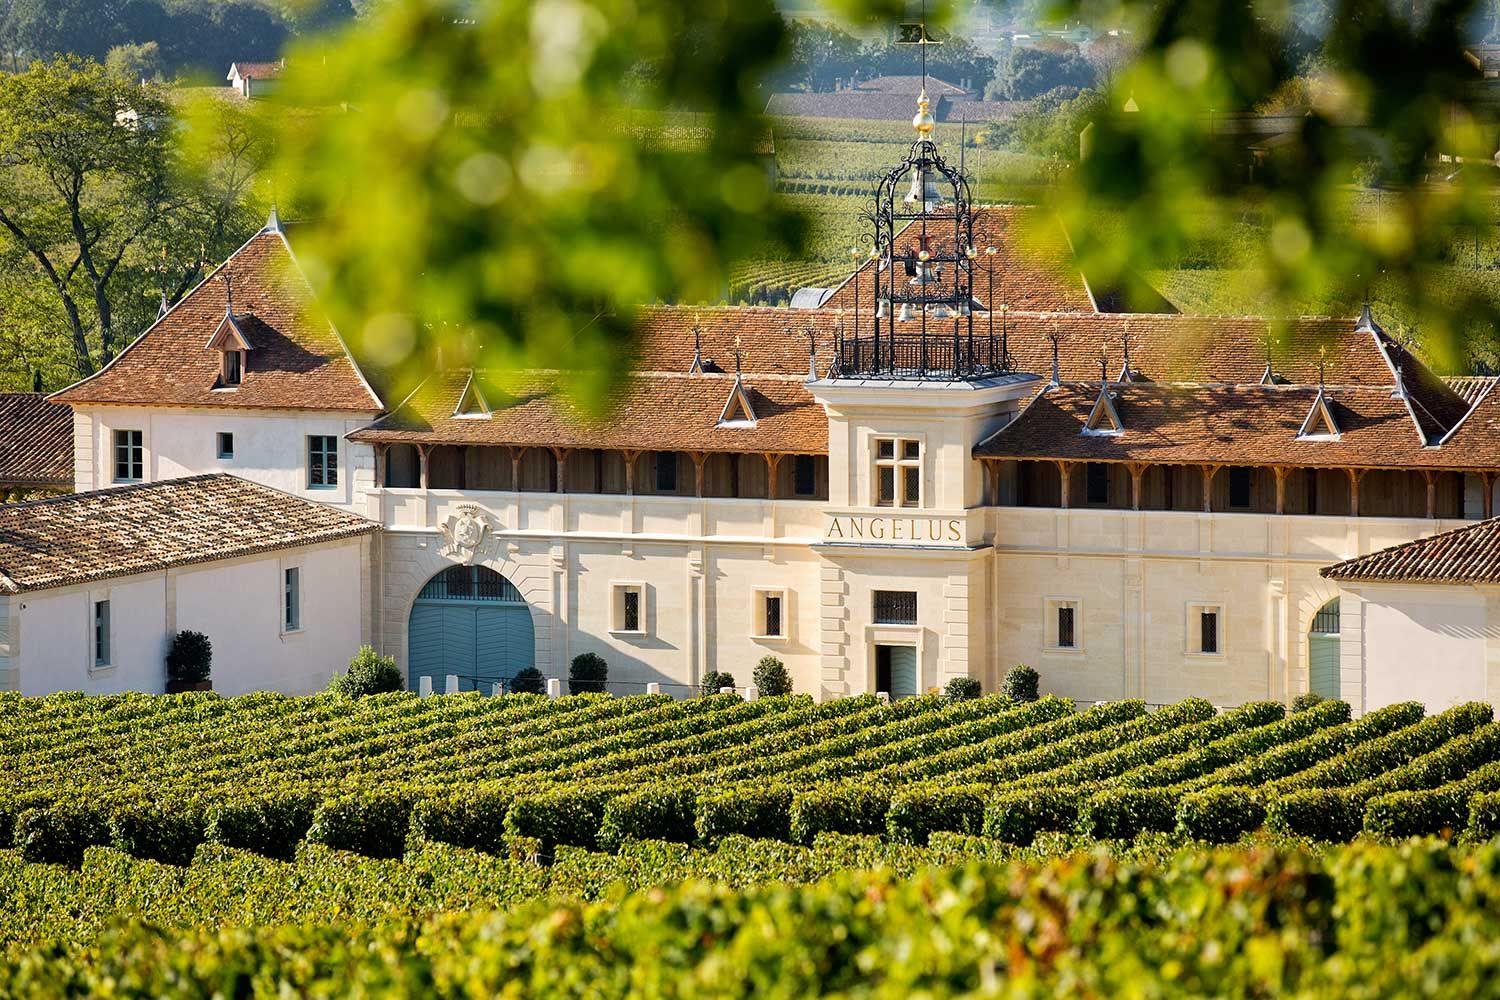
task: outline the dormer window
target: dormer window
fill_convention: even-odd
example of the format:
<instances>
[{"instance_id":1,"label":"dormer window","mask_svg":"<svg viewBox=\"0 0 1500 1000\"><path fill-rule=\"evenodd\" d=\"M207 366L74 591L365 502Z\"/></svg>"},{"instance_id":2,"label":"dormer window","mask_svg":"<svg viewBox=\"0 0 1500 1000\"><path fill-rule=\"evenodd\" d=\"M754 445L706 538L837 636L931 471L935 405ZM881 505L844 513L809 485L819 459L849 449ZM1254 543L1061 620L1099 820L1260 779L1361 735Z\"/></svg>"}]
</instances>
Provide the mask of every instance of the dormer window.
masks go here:
<instances>
[{"instance_id":1,"label":"dormer window","mask_svg":"<svg viewBox=\"0 0 1500 1000\"><path fill-rule=\"evenodd\" d=\"M1338 441L1341 436L1341 431L1332 408L1324 390L1320 387L1297 435L1298 440L1327 441Z\"/></svg>"},{"instance_id":2,"label":"dormer window","mask_svg":"<svg viewBox=\"0 0 1500 1000\"><path fill-rule=\"evenodd\" d=\"M206 350L219 352L220 358L219 377L215 388L225 389L239 387L243 382L248 354L252 348L240 322L241 318L234 313L232 302L226 286L226 303L225 312L219 324L205 346Z\"/></svg>"},{"instance_id":3,"label":"dormer window","mask_svg":"<svg viewBox=\"0 0 1500 1000\"><path fill-rule=\"evenodd\" d=\"M223 356L221 378L222 384L227 387L239 386L243 380L244 352L235 350L225 350Z\"/></svg>"}]
</instances>

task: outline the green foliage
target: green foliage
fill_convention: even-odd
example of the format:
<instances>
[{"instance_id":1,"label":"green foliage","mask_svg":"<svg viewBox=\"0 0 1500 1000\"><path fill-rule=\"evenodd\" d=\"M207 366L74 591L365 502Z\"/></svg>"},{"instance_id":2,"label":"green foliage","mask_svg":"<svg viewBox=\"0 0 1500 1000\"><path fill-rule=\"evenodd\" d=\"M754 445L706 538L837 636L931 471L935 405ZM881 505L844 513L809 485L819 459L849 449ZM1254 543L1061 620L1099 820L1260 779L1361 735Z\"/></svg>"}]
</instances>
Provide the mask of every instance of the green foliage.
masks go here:
<instances>
[{"instance_id":1,"label":"green foliage","mask_svg":"<svg viewBox=\"0 0 1500 1000\"><path fill-rule=\"evenodd\" d=\"M1483 841L1500 837L1500 792L1488 792L1475 795L1469 800L1469 808L1466 826L1464 832L1465 838L1474 841Z\"/></svg>"},{"instance_id":2,"label":"green foliage","mask_svg":"<svg viewBox=\"0 0 1500 1000\"><path fill-rule=\"evenodd\" d=\"M1315 692L1304 692L1294 697L1291 703L1291 712L1296 713L1304 712L1325 701L1325 697Z\"/></svg>"},{"instance_id":3,"label":"green foliage","mask_svg":"<svg viewBox=\"0 0 1500 1000\"><path fill-rule=\"evenodd\" d=\"M754 668L752 675L753 682L762 697L789 695L793 692L790 675L782 661L773 655L768 655L761 658Z\"/></svg>"},{"instance_id":4,"label":"green foliage","mask_svg":"<svg viewBox=\"0 0 1500 1000\"><path fill-rule=\"evenodd\" d=\"M333 678L329 686L330 692L347 697L360 697L402 691L405 686L405 679L392 657L382 656L371 647L367 645L362 647L351 661L347 671Z\"/></svg>"},{"instance_id":5,"label":"green foliage","mask_svg":"<svg viewBox=\"0 0 1500 1000\"><path fill-rule=\"evenodd\" d=\"M1274 831L1289 835L1329 841L1347 841L1360 831L1363 823L1364 797L1360 794L1334 788L1306 788L1273 798L1267 805L1266 825Z\"/></svg>"},{"instance_id":6,"label":"green foliage","mask_svg":"<svg viewBox=\"0 0 1500 1000\"><path fill-rule=\"evenodd\" d=\"M418 837L463 848L499 853L504 843L505 819L513 798L513 792L500 785L485 785L419 798L413 807L410 819L410 832Z\"/></svg>"},{"instance_id":7,"label":"green foliage","mask_svg":"<svg viewBox=\"0 0 1500 1000\"><path fill-rule=\"evenodd\" d=\"M546 687L545 678L541 671L534 667L526 667L519 671L511 679L509 685L509 692L515 694L527 693L534 694L545 694Z\"/></svg>"},{"instance_id":8,"label":"green foliage","mask_svg":"<svg viewBox=\"0 0 1500 1000\"><path fill-rule=\"evenodd\" d=\"M1253 789L1229 787L1212 787L1204 790L1183 795L1178 804L1176 817L1178 830L1184 835L1193 839L1216 843L1233 842L1244 834L1259 828L1265 822L1265 809Z\"/></svg>"},{"instance_id":9,"label":"green foliage","mask_svg":"<svg viewBox=\"0 0 1500 1000\"><path fill-rule=\"evenodd\" d=\"M135 857L175 865L184 866L190 863L198 846L205 838L205 823L202 811L190 802L128 802L111 810L108 819L109 839L112 846Z\"/></svg>"},{"instance_id":10,"label":"green foliage","mask_svg":"<svg viewBox=\"0 0 1500 1000\"><path fill-rule=\"evenodd\" d=\"M790 816L793 792L789 786L771 783L741 786L729 791L706 792L701 794L696 805L696 832L699 840L712 846L725 837L736 836L790 840Z\"/></svg>"},{"instance_id":11,"label":"green foliage","mask_svg":"<svg viewBox=\"0 0 1500 1000\"><path fill-rule=\"evenodd\" d=\"M1039 673L1034 669L1022 663L1008 670L1002 680L1000 693L1013 700L1020 702L1036 701L1039 696Z\"/></svg>"},{"instance_id":12,"label":"green foliage","mask_svg":"<svg viewBox=\"0 0 1500 1000\"><path fill-rule=\"evenodd\" d=\"M858 784L831 784L797 791L793 797L789 817L789 831L792 842L810 844L817 834L826 832L849 834L880 834L886 831L886 816L890 803L890 792L882 788Z\"/></svg>"},{"instance_id":13,"label":"green foliage","mask_svg":"<svg viewBox=\"0 0 1500 1000\"><path fill-rule=\"evenodd\" d=\"M1179 794L1169 789L1161 788L1146 789L1121 788L1102 791L1083 799L1078 810L1077 828L1082 834L1101 839L1129 839L1145 831L1171 831L1176 824Z\"/></svg>"},{"instance_id":14,"label":"green foliage","mask_svg":"<svg viewBox=\"0 0 1500 1000\"><path fill-rule=\"evenodd\" d=\"M722 671L706 671L700 682L700 693L705 696L718 695L723 688L736 688L735 678L729 673Z\"/></svg>"},{"instance_id":15,"label":"green foliage","mask_svg":"<svg viewBox=\"0 0 1500 1000\"><path fill-rule=\"evenodd\" d=\"M1082 57L1075 46L1062 46L1057 48L1031 47L1020 49L1011 56L1006 97L1011 100L1028 100L1062 89L1070 89L1075 93L1093 86L1095 82L1095 71Z\"/></svg>"},{"instance_id":16,"label":"green foliage","mask_svg":"<svg viewBox=\"0 0 1500 1000\"><path fill-rule=\"evenodd\" d=\"M986 803L982 831L984 836L1022 846L1030 845L1039 832L1071 829L1077 823L1078 809L1082 797L1078 790L1065 788L1030 788L998 793Z\"/></svg>"},{"instance_id":17,"label":"green foliage","mask_svg":"<svg viewBox=\"0 0 1500 1000\"><path fill-rule=\"evenodd\" d=\"M84 850L90 846L107 843L109 839L108 817L102 808L81 803L67 803L24 810L16 817L14 841L21 857L27 862L41 862L77 866L82 863Z\"/></svg>"},{"instance_id":18,"label":"green foliage","mask_svg":"<svg viewBox=\"0 0 1500 1000\"><path fill-rule=\"evenodd\" d=\"M113 46L109 49L103 62L108 73L116 79L128 84L137 84L143 81L162 82L164 68L159 45L154 40L138 44L126 43Z\"/></svg>"},{"instance_id":19,"label":"green foliage","mask_svg":"<svg viewBox=\"0 0 1500 1000\"><path fill-rule=\"evenodd\" d=\"M597 846L597 836L610 795L603 791L577 786L565 787L556 791L535 795L521 795L514 800L505 818L505 836L507 840L528 837L538 841L544 857L551 857L558 844L592 849Z\"/></svg>"},{"instance_id":20,"label":"green foliage","mask_svg":"<svg viewBox=\"0 0 1500 1000\"><path fill-rule=\"evenodd\" d=\"M325 799L314 812L307 837L312 842L377 858L393 858L402 856L414 801L410 794L399 791L362 790Z\"/></svg>"},{"instance_id":21,"label":"green foliage","mask_svg":"<svg viewBox=\"0 0 1500 1000\"><path fill-rule=\"evenodd\" d=\"M602 694L606 689L608 669L606 661L596 653L584 653L574 657L570 665L569 680L569 692L575 695L593 692Z\"/></svg>"},{"instance_id":22,"label":"green foliage","mask_svg":"<svg viewBox=\"0 0 1500 1000\"><path fill-rule=\"evenodd\" d=\"M319 798L311 793L291 791L278 793L261 793L249 798L237 799L215 805L208 812L204 839L228 847L251 851L269 858L288 859L293 857L297 845L308 833Z\"/></svg>"},{"instance_id":23,"label":"green foliage","mask_svg":"<svg viewBox=\"0 0 1500 1000\"><path fill-rule=\"evenodd\" d=\"M951 679L944 688L944 696L951 701L961 701L978 699L982 693L982 685L976 677L960 676Z\"/></svg>"},{"instance_id":24,"label":"green foliage","mask_svg":"<svg viewBox=\"0 0 1500 1000\"><path fill-rule=\"evenodd\" d=\"M1462 832L1469 817L1469 798L1459 789L1448 787L1394 792L1372 798L1364 805L1363 828L1366 832L1381 836L1402 838L1406 837L1440 835L1452 838Z\"/></svg>"},{"instance_id":25,"label":"green foliage","mask_svg":"<svg viewBox=\"0 0 1500 1000\"><path fill-rule=\"evenodd\" d=\"M926 845L932 832L976 834L982 830L985 814L987 786L941 787L917 786L891 794L886 818L886 831L891 840L900 843Z\"/></svg>"},{"instance_id":26,"label":"green foliage","mask_svg":"<svg viewBox=\"0 0 1500 1000\"><path fill-rule=\"evenodd\" d=\"M209 680L212 660L212 645L207 636L197 631L179 631L173 636L166 659L167 680L184 683L195 683Z\"/></svg>"},{"instance_id":27,"label":"green foliage","mask_svg":"<svg viewBox=\"0 0 1500 1000\"><path fill-rule=\"evenodd\" d=\"M658 784L639 791L611 798L604 810L598 833L598 845L602 851L615 852L626 839L652 839L683 843L692 842L696 836L696 809L697 793L691 786Z\"/></svg>"}]
</instances>

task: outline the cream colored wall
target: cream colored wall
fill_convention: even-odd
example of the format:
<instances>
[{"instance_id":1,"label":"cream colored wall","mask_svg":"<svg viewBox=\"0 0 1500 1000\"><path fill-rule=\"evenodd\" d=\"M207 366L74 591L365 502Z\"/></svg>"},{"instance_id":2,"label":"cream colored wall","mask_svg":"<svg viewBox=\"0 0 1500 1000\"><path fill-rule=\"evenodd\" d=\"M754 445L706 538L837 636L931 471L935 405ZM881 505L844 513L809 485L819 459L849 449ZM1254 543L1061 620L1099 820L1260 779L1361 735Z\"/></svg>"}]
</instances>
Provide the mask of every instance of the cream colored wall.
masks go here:
<instances>
[{"instance_id":1,"label":"cream colored wall","mask_svg":"<svg viewBox=\"0 0 1500 1000\"><path fill-rule=\"evenodd\" d=\"M13 595L18 612L12 638L18 672L18 690L24 695L42 695L57 691L82 691L90 695L129 691L162 692L165 682L163 661L166 649L167 574L155 573L80 586ZM110 601L111 665L96 669L92 663L93 601Z\"/></svg>"},{"instance_id":2,"label":"cream colored wall","mask_svg":"<svg viewBox=\"0 0 1500 1000\"><path fill-rule=\"evenodd\" d=\"M156 481L213 472L225 472L315 501L346 507L363 507L365 494L373 486L374 456L372 445L344 440L346 434L367 424L374 415L346 415L301 411L241 411L229 409L160 409L141 407L96 406L75 408L75 487L79 492L113 486L113 431L142 430L145 455L145 481ZM308 435L333 435L339 442L339 482L335 489L308 489L306 453ZM222 431L234 434L234 459L217 459L217 434Z\"/></svg>"}]
</instances>

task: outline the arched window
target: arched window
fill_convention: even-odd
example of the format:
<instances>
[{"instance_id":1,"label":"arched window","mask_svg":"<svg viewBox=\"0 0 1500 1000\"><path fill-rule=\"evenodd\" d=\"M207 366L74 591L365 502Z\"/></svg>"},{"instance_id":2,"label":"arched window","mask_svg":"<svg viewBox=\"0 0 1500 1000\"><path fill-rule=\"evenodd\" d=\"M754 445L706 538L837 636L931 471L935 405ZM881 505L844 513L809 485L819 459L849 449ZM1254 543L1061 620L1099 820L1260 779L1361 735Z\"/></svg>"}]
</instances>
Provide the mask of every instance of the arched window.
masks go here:
<instances>
[{"instance_id":1,"label":"arched window","mask_svg":"<svg viewBox=\"0 0 1500 1000\"><path fill-rule=\"evenodd\" d=\"M419 595L419 600L454 601L491 601L513 603L524 603L524 599L514 585L500 574L486 567L456 565L440 572L425 585Z\"/></svg>"}]
</instances>

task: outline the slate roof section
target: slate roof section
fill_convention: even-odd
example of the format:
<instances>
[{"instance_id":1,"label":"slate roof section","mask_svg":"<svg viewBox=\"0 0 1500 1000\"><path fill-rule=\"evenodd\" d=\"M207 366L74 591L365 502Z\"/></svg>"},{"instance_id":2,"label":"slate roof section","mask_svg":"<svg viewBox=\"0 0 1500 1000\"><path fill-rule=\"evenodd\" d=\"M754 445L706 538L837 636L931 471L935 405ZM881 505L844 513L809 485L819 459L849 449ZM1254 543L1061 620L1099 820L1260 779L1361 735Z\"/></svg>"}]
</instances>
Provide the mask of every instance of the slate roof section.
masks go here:
<instances>
[{"instance_id":1,"label":"slate roof section","mask_svg":"<svg viewBox=\"0 0 1500 1000\"><path fill-rule=\"evenodd\" d=\"M43 393L0 393L0 486L71 488L74 482L73 415L70 407L51 404Z\"/></svg>"},{"instance_id":2,"label":"slate roof section","mask_svg":"<svg viewBox=\"0 0 1500 1000\"><path fill-rule=\"evenodd\" d=\"M1500 584L1500 519L1492 519L1395 546L1326 567L1320 570L1322 576L1343 583L1472 584Z\"/></svg>"},{"instance_id":3,"label":"slate roof section","mask_svg":"<svg viewBox=\"0 0 1500 1000\"><path fill-rule=\"evenodd\" d=\"M98 373L50 397L71 404L104 404L310 410L379 413L384 407L330 322L317 314L311 288L299 268L282 232L270 228L255 235ZM241 386L217 390L221 356L205 346L224 318L226 310L225 274L231 276L235 319L251 343Z\"/></svg>"},{"instance_id":4,"label":"slate roof section","mask_svg":"<svg viewBox=\"0 0 1500 1000\"><path fill-rule=\"evenodd\" d=\"M374 521L225 474L214 474L134 485L0 506L0 594L29 592L361 536L379 529Z\"/></svg>"},{"instance_id":5,"label":"slate roof section","mask_svg":"<svg viewBox=\"0 0 1500 1000\"><path fill-rule=\"evenodd\" d=\"M800 379L745 374L744 383L755 418L754 427L719 426L736 381L732 374L689 375L682 373L626 376L608 415L601 421L588 422L543 376L532 376L519 385L481 373L476 377L491 413L485 418L453 416L470 376L467 370L452 370L433 375L391 414L348 436L363 441L506 446L806 454L827 453L827 416Z\"/></svg>"}]
</instances>

